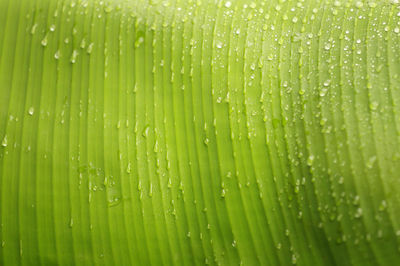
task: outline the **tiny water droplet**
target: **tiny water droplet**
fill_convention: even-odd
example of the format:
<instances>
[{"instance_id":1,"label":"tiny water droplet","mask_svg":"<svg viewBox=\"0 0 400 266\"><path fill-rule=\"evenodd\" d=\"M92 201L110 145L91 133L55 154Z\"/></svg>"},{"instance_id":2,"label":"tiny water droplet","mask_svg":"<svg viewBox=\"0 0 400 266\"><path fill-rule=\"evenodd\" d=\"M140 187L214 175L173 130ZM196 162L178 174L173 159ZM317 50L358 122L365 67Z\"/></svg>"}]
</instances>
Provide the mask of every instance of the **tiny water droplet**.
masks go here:
<instances>
[{"instance_id":1,"label":"tiny water droplet","mask_svg":"<svg viewBox=\"0 0 400 266\"><path fill-rule=\"evenodd\" d=\"M5 135L3 139L1 144L3 147L7 147L8 143L7 136Z\"/></svg>"},{"instance_id":2,"label":"tiny water droplet","mask_svg":"<svg viewBox=\"0 0 400 266\"><path fill-rule=\"evenodd\" d=\"M87 50L86 50L88 54L91 54L93 49L94 43L90 43L88 47L87 46Z\"/></svg>"},{"instance_id":3,"label":"tiny water droplet","mask_svg":"<svg viewBox=\"0 0 400 266\"><path fill-rule=\"evenodd\" d=\"M48 43L47 34L41 42L41 45L44 47L46 47Z\"/></svg>"},{"instance_id":4,"label":"tiny water droplet","mask_svg":"<svg viewBox=\"0 0 400 266\"><path fill-rule=\"evenodd\" d=\"M32 116L34 113L34 107L30 107L28 111L28 114Z\"/></svg>"},{"instance_id":5,"label":"tiny water droplet","mask_svg":"<svg viewBox=\"0 0 400 266\"><path fill-rule=\"evenodd\" d=\"M86 40L87 39L83 38L80 44L80 48L84 49L86 46Z\"/></svg>"},{"instance_id":6,"label":"tiny water droplet","mask_svg":"<svg viewBox=\"0 0 400 266\"><path fill-rule=\"evenodd\" d=\"M31 31L31 33L32 35L36 33L36 28L37 30L38 24L36 23L32 26Z\"/></svg>"},{"instance_id":7,"label":"tiny water droplet","mask_svg":"<svg viewBox=\"0 0 400 266\"><path fill-rule=\"evenodd\" d=\"M146 125L142 133L142 136L146 138L147 137L149 133L150 127L149 125Z\"/></svg>"},{"instance_id":8,"label":"tiny water droplet","mask_svg":"<svg viewBox=\"0 0 400 266\"><path fill-rule=\"evenodd\" d=\"M221 191L221 197L224 198L225 198L226 192L227 191L223 188Z\"/></svg>"},{"instance_id":9,"label":"tiny water droplet","mask_svg":"<svg viewBox=\"0 0 400 266\"><path fill-rule=\"evenodd\" d=\"M79 55L78 51L77 50L73 50L73 52L71 56L70 62L73 64L76 63L77 56Z\"/></svg>"},{"instance_id":10,"label":"tiny water droplet","mask_svg":"<svg viewBox=\"0 0 400 266\"><path fill-rule=\"evenodd\" d=\"M54 57L57 61L60 57L60 52L58 49L57 51L54 55Z\"/></svg>"},{"instance_id":11,"label":"tiny water droplet","mask_svg":"<svg viewBox=\"0 0 400 266\"><path fill-rule=\"evenodd\" d=\"M129 162L126 169L126 171L129 175L131 172L131 163Z\"/></svg>"}]
</instances>

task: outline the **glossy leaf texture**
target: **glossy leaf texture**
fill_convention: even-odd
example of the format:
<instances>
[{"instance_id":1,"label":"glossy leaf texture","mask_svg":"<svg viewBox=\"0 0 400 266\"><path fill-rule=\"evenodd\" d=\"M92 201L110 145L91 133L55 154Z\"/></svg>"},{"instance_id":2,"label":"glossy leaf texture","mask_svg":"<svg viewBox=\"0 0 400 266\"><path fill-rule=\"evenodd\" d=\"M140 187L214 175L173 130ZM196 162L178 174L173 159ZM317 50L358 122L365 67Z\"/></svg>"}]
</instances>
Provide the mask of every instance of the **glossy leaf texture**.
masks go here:
<instances>
[{"instance_id":1,"label":"glossy leaf texture","mask_svg":"<svg viewBox=\"0 0 400 266\"><path fill-rule=\"evenodd\" d=\"M400 265L400 6L399 1L259 0L0 0L0 265L273 265Z\"/></svg>"}]
</instances>

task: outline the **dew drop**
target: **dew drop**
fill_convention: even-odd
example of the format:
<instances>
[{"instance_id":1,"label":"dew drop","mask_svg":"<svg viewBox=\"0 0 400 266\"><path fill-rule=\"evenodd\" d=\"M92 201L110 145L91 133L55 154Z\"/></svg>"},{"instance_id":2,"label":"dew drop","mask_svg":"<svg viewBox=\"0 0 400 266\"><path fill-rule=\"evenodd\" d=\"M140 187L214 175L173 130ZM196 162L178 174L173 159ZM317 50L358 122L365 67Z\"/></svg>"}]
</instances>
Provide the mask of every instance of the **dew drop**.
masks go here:
<instances>
[{"instance_id":1,"label":"dew drop","mask_svg":"<svg viewBox=\"0 0 400 266\"><path fill-rule=\"evenodd\" d=\"M131 172L131 163L129 162L126 169L126 173L130 174Z\"/></svg>"},{"instance_id":2,"label":"dew drop","mask_svg":"<svg viewBox=\"0 0 400 266\"><path fill-rule=\"evenodd\" d=\"M46 47L48 43L47 34L41 42L41 45L44 47Z\"/></svg>"},{"instance_id":3,"label":"dew drop","mask_svg":"<svg viewBox=\"0 0 400 266\"><path fill-rule=\"evenodd\" d=\"M7 147L8 143L7 136L5 135L1 143L1 146L6 147Z\"/></svg>"},{"instance_id":4,"label":"dew drop","mask_svg":"<svg viewBox=\"0 0 400 266\"><path fill-rule=\"evenodd\" d=\"M236 240L233 240L232 245L232 247L236 247L237 243Z\"/></svg>"},{"instance_id":5,"label":"dew drop","mask_svg":"<svg viewBox=\"0 0 400 266\"><path fill-rule=\"evenodd\" d=\"M142 136L146 138L147 137L149 133L150 128L149 124L148 126L147 124L142 132Z\"/></svg>"},{"instance_id":6,"label":"dew drop","mask_svg":"<svg viewBox=\"0 0 400 266\"><path fill-rule=\"evenodd\" d=\"M36 33L36 28L37 30L38 24L36 23L32 26L31 31L31 33L32 35Z\"/></svg>"},{"instance_id":7,"label":"dew drop","mask_svg":"<svg viewBox=\"0 0 400 266\"><path fill-rule=\"evenodd\" d=\"M28 111L28 114L32 116L34 113L34 107L30 107Z\"/></svg>"},{"instance_id":8,"label":"dew drop","mask_svg":"<svg viewBox=\"0 0 400 266\"><path fill-rule=\"evenodd\" d=\"M324 49L328 51L329 50L331 49L331 45L332 44L329 43L325 44Z\"/></svg>"},{"instance_id":9,"label":"dew drop","mask_svg":"<svg viewBox=\"0 0 400 266\"><path fill-rule=\"evenodd\" d=\"M87 50L86 50L88 54L91 54L93 49L94 43L90 43L88 47L87 46Z\"/></svg>"},{"instance_id":10,"label":"dew drop","mask_svg":"<svg viewBox=\"0 0 400 266\"><path fill-rule=\"evenodd\" d=\"M57 61L60 57L60 52L58 49L57 51L54 55L54 57Z\"/></svg>"},{"instance_id":11,"label":"dew drop","mask_svg":"<svg viewBox=\"0 0 400 266\"><path fill-rule=\"evenodd\" d=\"M77 50L73 50L73 51L70 61L72 64L76 63L77 56L79 55L78 51Z\"/></svg>"}]
</instances>

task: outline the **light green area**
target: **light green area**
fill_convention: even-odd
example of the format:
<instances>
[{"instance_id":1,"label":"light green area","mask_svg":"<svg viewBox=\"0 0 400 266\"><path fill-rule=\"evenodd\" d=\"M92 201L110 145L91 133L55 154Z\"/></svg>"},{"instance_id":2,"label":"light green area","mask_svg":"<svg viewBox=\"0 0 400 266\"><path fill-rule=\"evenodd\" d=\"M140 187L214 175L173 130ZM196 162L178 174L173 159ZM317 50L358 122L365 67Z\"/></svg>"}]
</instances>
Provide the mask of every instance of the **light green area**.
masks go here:
<instances>
[{"instance_id":1,"label":"light green area","mask_svg":"<svg viewBox=\"0 0 400 266\"><path fill-rule=\"evenodd\" d=\"M0 0L0 265L153 265L341 265L400 265L400 5L398 1L240 0Z\"/></svg>"}]
</instances>

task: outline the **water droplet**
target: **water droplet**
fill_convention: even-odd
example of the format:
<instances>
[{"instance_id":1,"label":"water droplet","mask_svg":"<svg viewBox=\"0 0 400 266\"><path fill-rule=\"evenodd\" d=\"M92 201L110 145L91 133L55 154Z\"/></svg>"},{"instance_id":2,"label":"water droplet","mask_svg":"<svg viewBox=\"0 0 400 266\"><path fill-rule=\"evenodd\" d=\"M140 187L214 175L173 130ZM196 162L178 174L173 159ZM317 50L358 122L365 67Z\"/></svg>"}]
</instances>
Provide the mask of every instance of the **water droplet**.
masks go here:
<instances>
[{"instance_id":1,"label":"water droplet","mask_svg":"<svg viewBox=\"0 0 400 266\"><path fill-rule=\"evenodd\" d=\"M41 42L41 45L44 47L46 47L48 43L47 34Z\"/></svg>"},{"instance_id":2,"label":"water droplet","mask_svg":"<svg viewBox=\"0 0 400 266\"><path fill-rule=\"evenodd\" d=\"M55 31L56 27L54 24L50 26L50 31L53 32Z\"/></svg>"},{"instance_id":3,"label":"water droplet","mask_svg":"<svg viewBox=\"0 0 400 266\"><path fill-rule=\"evenodd\" d=\"M32 35L36 33L36 28L37 30L38 24L36 23L32 26L31 31L31 33Z\"/></svg>"},{"instance_id":4,"label":"water droplet","mask_svg":"<svg viewBox=\"0 0 400 266\"><path fill-rule=\"evenodd\" d=\"M57 61L60 57L60 52L58 49L57 51L54 55L54 57Z\"/></svg>"},{"instance_id":5,"label":"water droplet","mask_svg":"<svg viewBox=\"0 0 400 266\"><path fill-rule=\"evenodd\" d=\"M73 51L70 61L72 64L76 63L77 56L79 55L78 51L77 50L73 50Z\"/></svg>"},{"instance_id":6,"label":"water droplet","mask_svg":"<svg viewBox=\"0 0 400 266\"><path fill-rule=\"evenodd\" d=\"M144 42L144 38L142 36L138 38L135 42L135 47L137 48Z\"/></svg>"},{"instance_id":7,"label":"water droplet","mask_svg":"<svg viewBox=\"0 0 400 266\"><path fill-rule=\"evenodd\" d=\"M231 7L231 2L229 1L228 0L225 4L226 9L227 8Z\"/></svg>"},{"instance_id":8,"label":"water droplet","mask_svg":"<svg viewBox=\"0 0 400 266\"><path fill-rule=\"evenodd\" d=\"M329 50L331 49L331 45L332 44L329 43L325 44L324 49L328 51Z\"/></svg>"},{"instance_id":9,"label":"water droplet","mask_svg":"<svg viewBox=\"0 0 400 266\"><path fill-rule=\"evenodd\" d=\"M86 40L87 39L83 38L80 44L80 48L84 49L86 46Z\"/></svg>"},{"instance_id":10,"label":"water droplet","mask_svg":"<svg viewBox=\"0 0 400 266\"><path fill-rule=\"evenodd\" d=\"M205 138L204 143L207 147L209 143L209 139L207 138Z\"/></svg>"},{"instance_id":11,"label":"water droplet","mask_svg":"<svg viewBox=\"0 0 400 266\"><path fill-rule=\"evenodd\" d=\"M7 147L8 143L7 136L5 135L1 143L1 144L3 147Z\"/></svg>"},{"instance_id":12,"label":"water droplet","mask_svg":"<svg viewBox=\"0 0 400 266\"><path fill-rule=\"evenodd\" d=\"M225 198L226 192L227 191L223 188L221 191L221 197L224 198Z\"/></svg>"},{"instance_id":13,"label":"water droplet","mask_svg":"<svg viewBox=\"0 0 400 266\"><path fill-rule=\"evenodd\" d=\"M393 31L398 34L399 32L400 34L400 28L399 27L395 27Z\"/></svg>"},{"instance_id":14,"label":"water droplet","mask_svg":"<svg viewBox=\"0 0 400 266\"><path fill-rule=\"evenodd\" d=\"M90 43L88 47L87 48L87 53L90 54L91 54L91 53L93 49L94 43Z\"/></svg>"},{"instance_id":15,"label":"water droplet","mask_svg":"<svg viewBox=\"0 0 400 266\"><path fill-rule=\"evenodd\" d=\"M126 169L126 171L129 175L131 172L131 163L129 162Z\"/></svg>"},{"instance_id":16,"label":"water droplet","mask_svg":"<svg viewBox=\"0 0 400 266\"><path fill-rule=\"evenodd\" d=\"M216 46L216 47L220 49L221 48L223 47L223 43L219 41L217 41Z\"/></svg>"},{"instance_id":17,"label":"water droplet","mask_svg":"<svg viewBox=\"0 0 400 266\"><path fill-rule=\"evenodd\" d=\"M146 138L147 137L149 133L150 127L149 125L146 125L142 133L142 136Z\"/></svg>"},{"instance_id":18,"label":"water droplet","mask_svg":"<svg viewBox=\"0 0 400 266\"><path fill-rule=\"evenodd\" d=\"M34 107L30 107L28 111L28 114L32 116L34 113Z\"/></svg>"}]
</instances>

